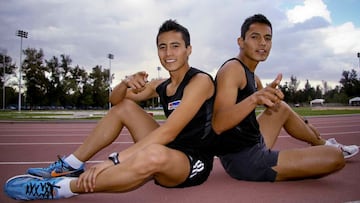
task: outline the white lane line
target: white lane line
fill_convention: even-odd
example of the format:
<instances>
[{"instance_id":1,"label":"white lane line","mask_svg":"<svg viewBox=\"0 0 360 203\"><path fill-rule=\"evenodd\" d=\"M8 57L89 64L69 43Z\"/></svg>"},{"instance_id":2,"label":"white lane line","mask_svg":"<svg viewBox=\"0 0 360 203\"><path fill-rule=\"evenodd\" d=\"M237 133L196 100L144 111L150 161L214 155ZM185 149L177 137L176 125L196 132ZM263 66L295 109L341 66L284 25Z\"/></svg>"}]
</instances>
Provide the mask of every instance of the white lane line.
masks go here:
<instances>
[{"instance_id":1,"label":"white lane line","mask_svg":"<svg viewBox=\"0 0 360 203\"><path fill-rule=\"evenodd\" d=\"M34 142L30 143L0 143L0 146L13 145L79 145L83 143L81 142L66 142L54 143L56 142L48 143L50 142L42 143L37 143ZM354 134L360 134L360 131L353 131L349 132L343 132L325 133L321 133L322 136L333 135L337 135ZM128 142L113 142L113 144L131 144L134 142L130 141L126 141ZM286 138L291 137L290 135L280 135L279 138Z\"/></svg>"},{"instance_id":2,"label":"white lane line","mask_svg":"<svg viewBox=\"0 0 360 203\"><path fill-rule=\"evenodd\" d=\"M1 134L0 132L0 137L60 137L58 138L63 137L86 137L90 134L71 134L65 135L61 134L61 135L56 134L48 135L32 135L24 134L20 135L12 134ZM130 134L121 134L121 136L130 136Z\"/></svg>"},{"instance_id":3,"label":"white lane line","mask_svg":"<svg viewBox=\"0 0 360 203\"><path fill-rule=\"evenodd\" d=\"M0 134L0 137L81 137L88 136L88 134L71 134L65 135L61 134L61 135L56 134L48 135L31 135L25 134L21 135L11 134Z\"/></svg>"},{"instance_id":4,"label":"white lane line","mask_svg":"<svg viewBox=\"0 0 360 203\"><path fill-rule=\"evenodd\" d=\"M43 165L50 164L54 163L54 161L44 161L42 162L0 162L0 165L34 165L39 164ZM85 163L90 164L95 164L103 162L105 160L91 160L93 161L88 161ZM215 158L217 158L216 156Z\"/></svg>"},{"instance_id":5,"label":"white lane line","mask_svg":"<svg viewBox=\"0 0 360 203\"><path fill-rule=\"evenodd\" d=\"M328 135L337 135L352 134L359 134L360 136L360 131L352 131L350 132L343 132L327 133L321 133L321 136ZM291 137L290 135L280 135L279 138L284 138Z\"/></svg>"},{"instance_id":6,"label":"white lane line","mask_svg":"<svg viewBox=\"0 0 360 203\"><path fill-rule=\"evenodd\" d=\"M0 165L21 165L36 164L50 164L55 162L51 161L53 162L44 161L46 162L0 162ZM87 161L86 163L92 164L99 163L103 162L105 160L95 160L93 161Z\"/></svg>"},{"instance_id":7,"label":"white lane line","mask_svg":"<svg viewBox=\"0 0 360 203\"><path fill-rule=\"evenodd\" d=\"M0 147L2 145L6 146L9 145L80 145L83 143L81 142L62 142L60 143L0 143ZM135 142L113 142L113 144L132 144Z\"/></svg>"}]
</instances>

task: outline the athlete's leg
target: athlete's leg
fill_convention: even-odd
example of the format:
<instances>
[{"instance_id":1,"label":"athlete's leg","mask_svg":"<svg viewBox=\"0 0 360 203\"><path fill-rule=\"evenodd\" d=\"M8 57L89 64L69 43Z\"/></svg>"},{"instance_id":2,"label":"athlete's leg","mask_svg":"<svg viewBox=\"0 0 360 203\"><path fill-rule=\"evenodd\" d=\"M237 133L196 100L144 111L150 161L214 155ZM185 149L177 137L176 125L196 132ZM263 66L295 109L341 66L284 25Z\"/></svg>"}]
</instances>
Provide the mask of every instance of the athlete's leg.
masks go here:
<instances>
[{"instance_id":1,"label":"athlete's leg","mask_svg":"<svg viewBox=\"0 0 360 203\"><path fill-rule=\"evenodd\" d=\"M44 168L28 168L27 173L37 176L49 178L50 177L61 176L78 177L84 170L84 163L99 151L113 142L117 138L124 126L128 128L135 142L139 140L158 127L159 125L154 119L135 103L132 101L126 99L113 107L108 113L97 125L85 140L75 151L75 152L64 158L59 158L59 160L55 162L48 167Z\"/></svg>"},{"instance_id":2,"label":"athlete's leg","mask_svg":"<svg viewBox=\"0 0 360 203\"><path fill-rule=\"evenodd\" d=\"M345 166L344 158L340 149L334 147L328 146L315 146L311 147L299 149L284 150L279 152L278 163L272 168L277 172L276 181L291 180L301 179L308 178L316 178L324 176L335 172L341 169Z\"/></svg>"},{"instance_id":3,"label":"athlete's leg","mask_svg":"<svg viewBox=\"0 0 360 203\"><path fill-rule=\"evenodd\" d=\"M273 147L279 135L282 128L286 130L288 134L295 138L309 143L313 145L325 145L325 140L321 138L316 130L311 126L305 123L303 119L295 112L284 102L280 102L275 109L267 109L259 115L257 119L259 123L261 134L262 132L266 145L269 149Z\"/></svg>"},{"instance_id":4,"label":"athlete's leg","mask_svg":"<svg viewBox=\"0 0 360 203\"><path fill-rule=\"evenodd\" d=\"M168 187L182 186L182 183L187 181L193 183L190 177L194 176L198 178L205 177L205 181L212 168L208 167L206 173L201 174L202 166L196 167L196 171L190 169L193 164L190 164L190 160L187 155L179 151L168 148L165 145L153 144L138 152L128 159L117 165L112 165L101 172L96 177L95 187L92 186L92 167L88 173L86 172L82 175L87 177L77 188L77 178L71 178L67 177L42 179L42 178L29 175L17 176L12 178L7 181L4 187L5 193L11 198L24 200L47 199L58 199L72 197L78 193L95 192L125 192L136 189L151 179L155 179L157 183L163 186ZM190 170L195 173L190 174ZM197 176L198 173L203 176ZM196 184L187 184L190 186ZM196 183L202 183L202 181Z\"/></svg>"},{"instance_id":5,"label":"athlete's leg","mask_svg":"<svg viewBox=\"0 0 360 203\"><path fill-rule=\"evenodd\" d=\"M159 126L157 122L146 112L138 105L132 101L125 99L120 103L112 107L106 116L100 120L96 127L95 127L91 133L84 141L75 151L73 154L80 160L84 162L88 160L95 154L99 151L113 142L117 138L121 131L124 126L128 128L135 142L139 140L155 129Z\"/></svg>"},{"instance_id":6,"label":"athlete's leg","mask_svg":"<svg viewBox=\"0 0 360 203\"><path fill-rule=\"evenodd\" d=\"M190 165L188 157L182 152L168 148L162 145L152 145L137 153L132 157L117 165L109 168L100 173L96 179L95 192L125 192L139 187L149 180L153 178L160 184L169 187L178 185L185 181L189 175ZM75 193L83 193L85 188L77 188L76 184L76 180L71 182L71 191Z\"/></svg>"}]
</instances>

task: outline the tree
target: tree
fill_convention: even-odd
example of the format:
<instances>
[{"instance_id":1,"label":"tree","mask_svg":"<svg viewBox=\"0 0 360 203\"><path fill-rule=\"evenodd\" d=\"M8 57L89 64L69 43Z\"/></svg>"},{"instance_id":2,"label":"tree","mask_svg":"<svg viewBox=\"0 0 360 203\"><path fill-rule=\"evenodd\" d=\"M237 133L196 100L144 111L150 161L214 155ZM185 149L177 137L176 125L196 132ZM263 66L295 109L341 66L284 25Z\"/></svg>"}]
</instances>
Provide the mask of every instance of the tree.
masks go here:
<instances>
[{"instance_id":1,"label":"tree","mask_svg":"<svg viewBox=\"0 0 360 203\"><path fill-rule=\"evenodd\" d=\"M71 100L70 98L72 93L71 88L72 90L71 70L74 69L70 66L72 62L72 61L70 57L63 54L61 56L61 65L60 63L61 71L61 79L62 79L60 88L64 96L61 98L60 99L62 106L66 106L70 104Z\"/></svg>"},{"instance_id":2,"label":"tree","mask_svg":"<svg viewBox=\"0 0 360 203\"><path fill-rule=\"evenodd\" d=\"M93 103L92 92L92 85L88 82L86 82L83 87L83 92L80 96L78 100L78 107L85 109L89 108L89 107L93 106L94 102Z\"/></svg>"},{"instance_id":3,"label":"tree","mask_svg":"<svg viewBox=\"0 0 360 203\"><path fill-rule=\"evenodd\" d=\"M339 82L342 84L342 88L341 91L345 93L348 97L360 96L360 82L357 78L357 74L355 70L353 69L350 71L345 71L345 69L342 73L342 77Z\"/></svg>"},{"instance_id":4,"label":"tree","mask_svg":"<svg viewBox=\"0 0 360 203\"><path fill-rule=\"evenodd\" d=\"M14 104L16 103L17 99L17 97L14 89L10 83L9 85L9 81L11 78L16 76L15 72L16 68L15 63L12 63L12 58L3 54L0 54L0 62L1 66L0 77L1 95L3 95L3 91L5 91L5 105ZM3 106L3 100L1 100L1 106ZM5 75L4 72L4 68L5 70Z\"/></svg>"},{"instance_id":5,"label":"tree","mask_svg":"<svg viewBox=\"0 0 360 203\"><path fill-rule=\"evenodd\" d=\"M43 65L43 59L44 55L42 49L38 50L29 48L24 51L25 53L25 59L23 63L22 70L26 84L26 89L27 101L25 102L29 103L30 107L31 108L37 105L44 105L46 102L46 97L47 89L47 85L49 81L46 76L46 73L48 69L47 67Z\"/></svg>"},{"instance_id":6,"label":"tree","mask_svg":"<svg viewBox=\"0 0 360 203\"><path fill-rule=\"evenodd\" d=\"M78 106L76 107L84 106L89 102L82 103L82 102L84 98L84 87L87 88L87 84L89 79L88 74L85 70L86 69L81 68L77 65L75 68L71 69L70 70L69 87L69 98L70 102L67 107L73 107Z\"/></svg>"},{"instance_id":7,"label":"tree","mask_svg":"<svg viewBox=\"0 0 360 203\"><path fill-rule=\"evenodd\" d=\"M49 75L48 77L50 78L47 87L47 92L46 97L51 99L52 100L48 101L46 105L56 105L56 106L60 105L60 98L64 97L64 92L62 91L61 76L61 71L59 61L57 57L53 56L48 62L46 59L46 66L48 67Z\"/></svg>"},{"instance_id":8,"label":"tree","mask_svg":"<svg viewBox=\"0 0 360 203\"><path fill-rule=\"evenodd\" d=\"M51 105L60 106L67 106L72 105L71 102L71 95L73 92L71 91L73 83L72 82L72 76L71 72L73 68L70 65L72 61L70 57L63 54L60 57L60 63L59 60L55 56L49 61L47 61L47 65L49 68L51 81L50 79L49 94L50 98L53 98L51 102Z\"/></svg>"},{"instance_id":9,"label":"tree","mask_svg":"<svg viewBox=\"0 0 360 203\"><path fill-rule=\"evenodd\" d=\"M290 91L289 90L288 86L288 82L284 82L286 83L283 85L279 85L279 89L283 92L284 96L284 101L289 102L293 102L291 99Z\"/></svg>"},{"instance_id":10,"label":"tree","mask_svg":"<svg viewBox=\"0 0 360 203\"><path fill-rule=\"evenodd\" d=\"M322 90L320 86L321 85L317 85L314 94L315 92L314 98L323 98Z\"/></svg>"},{"instance_id":11,"label":"tree","mask_svg":"<svg viewBox=\"0 0 360 203\"><path fill-rule=\"evenodd\" d=\"M316 95L315 90L311 85L309 81L310 80L306 80L305 86L304 89L304 95L303 99L304 98L306 102L308 102L316 98Z\"/></svg>"},{"instance_id":12,"label":"tree","mask_svg":"<svg viewBox=\"0 0 360 203\"><path fill-rule=\"evenodd\" d=\"M289 85L288 87L289 91L289 97L290 101L294 102L292 103L297 103L302 102L302 101L298 94L297 93L298 87L300 83L295 76L291 75Z\"/></svg>"},{"instance_id":13,"label":"tree","mask_svg":"<svg viewBox=\"0 0 360 203\"><path fill-rule=\"evenodd\" d=\"M346 103L348 102L348 98L345 94L345 93L341 91L341 88L338 84L334 89L330 90L325 93L324 98L327 102L332 103Z\"/></svg>"},{"instance_id":14,"label":"tree","mask_svg":"<svg viewBox=\"0 0 360 203\"><path fill-rule=\"evenodd\" d=\"M0 66L2 67L0 73L0 81L1 87L4 83L4 82L6 83L8 79L7 76L8 75L15 75L15 71L16 67L15 64L12 63L12 58L9 56L5 56L7 55L0 54ZM5 76L3 69L5 65Z\"/></svg>"},{"instance_id":15,"label":"tree","mask_svg":"<svg viewBox=\"0 0 360 203\"><path fill-rule=\"evenodd\" d=\"M107 105L108 101L108 92L109 84L108 86L109 75L109 71L106 69L103 71L101 66L97 66L92 69L92 73L90 74L91 84L93 84L92 96L94 103L95 106L104 108Z\"/></svg>"},{"instance_id":16,"label":"tree","mask_svg":"<svg viewBox=\"0 0 360 203\"><path fill-rule=\"evenodd\" d=\"M322 81L324 93L325 95L330 89L329 85L328 87L328 82L323 80Z\"/></svg>"}]
</instances>

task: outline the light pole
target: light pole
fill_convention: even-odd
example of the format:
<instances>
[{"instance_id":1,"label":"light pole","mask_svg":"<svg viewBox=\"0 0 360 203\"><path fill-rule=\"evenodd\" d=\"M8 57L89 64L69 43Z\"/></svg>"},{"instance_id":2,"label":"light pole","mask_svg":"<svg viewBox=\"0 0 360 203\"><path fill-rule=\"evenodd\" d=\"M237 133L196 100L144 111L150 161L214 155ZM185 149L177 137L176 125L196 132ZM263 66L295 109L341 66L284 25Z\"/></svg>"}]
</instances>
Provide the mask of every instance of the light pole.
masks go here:
<instances>
[{"instance_id":1,"label":"light pole","mask_svg":"<svg viewBox=\"0 0 360 203\"><path fill-rule=\"evenodd\" d=\"M360 68L360 51L359 53L358 51L357 56L359 60L359 70Z\"/></svg>"},{"instance_id":2,"label":"light pole","mask_svg":"<svg viewBox=\"0 0 360 203\"><path fill-rule=\"evenodd\" d=\"M7 50L5 49L1 49L1 51L3 58L3 110L5 110L5 90L6 92L5 85L5 76L6 72L5 70L6 66L6 62L5 59L6 61L5 57L6 59Z\"/></svg>"},{"instance_id":3,"label":"light pole","mask_svg":"<svg viewBox=\"0 0 360 203\"><path fill-rule=\"evenodd\" d=\"M110 53L108 54L109 64L109 111L111 108L111 104L110 100L111 90L112 79L111 72L111 60L114 59L114 55Z\"/></svg>"},{"instance_id":4,"label":"light pole","mask_svg":"<svg viewBox=\"0 0 360 203\"><path fill-rule=\"evenodd\" d=\"M18 30L17 32L17 36L21 38L20 49L20 55L19 72L19 91L18 106L18 110L20 113L21 109L21 82L22 78L21 74L22 64L22 40L23 38L27 38L28 36L28 32L22 30Z\"/></svg>"}]
</instances>

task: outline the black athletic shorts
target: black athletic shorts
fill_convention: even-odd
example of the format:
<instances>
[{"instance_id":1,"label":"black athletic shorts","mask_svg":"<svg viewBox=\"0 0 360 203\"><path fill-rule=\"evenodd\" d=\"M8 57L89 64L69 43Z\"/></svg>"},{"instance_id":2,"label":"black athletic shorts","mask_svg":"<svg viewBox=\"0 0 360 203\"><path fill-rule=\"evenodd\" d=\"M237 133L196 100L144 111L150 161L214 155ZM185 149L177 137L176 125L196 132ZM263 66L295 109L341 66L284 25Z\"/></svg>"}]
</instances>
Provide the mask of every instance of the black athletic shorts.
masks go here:
<instances>
[{"instance_id":1,"label":"black athletic shorts","mask_svg":"<svg viewBox=\"0 0 360 203\"><path fill-rule=\"evenodd\" d=\"M230 176L236 179L250 181L267 181L274 182L276 178L277 172L272 169L272 167L277 165L278 157L279 152L271 150L266 148L263 138L261 136L261 142L251 147L245 148L240 151L220 156L219 157L224 168Z\"/></svg>"},{"instance_id":2,"label":"black athletic shorts","mask_svg":"<svg viewBox=\"0 0 360 203\"><path fill-rule=\"evenodd\" d=\"M163 186L156 181L154 182L157 184L163 187L170 188L182 188L194 186L199 185L206 181L209 176L212 169L213 168L213 164L214 156L206 152L197 151L195 152L184 152L187 156L189 160L190 164L190 172L188 178L182 183L176 186L172 187Z\"/></svg>"}]
</instances>

